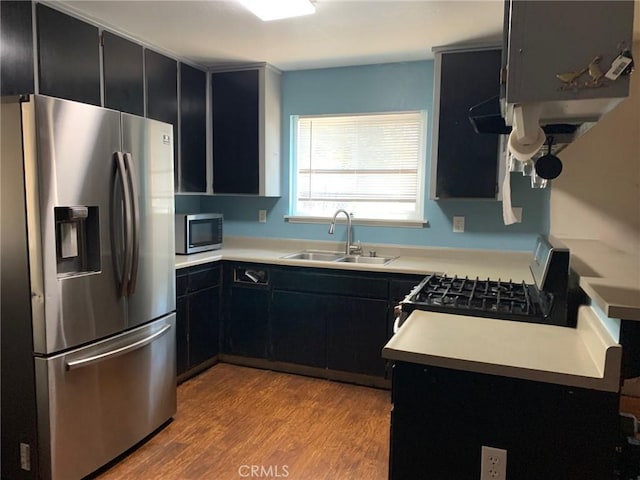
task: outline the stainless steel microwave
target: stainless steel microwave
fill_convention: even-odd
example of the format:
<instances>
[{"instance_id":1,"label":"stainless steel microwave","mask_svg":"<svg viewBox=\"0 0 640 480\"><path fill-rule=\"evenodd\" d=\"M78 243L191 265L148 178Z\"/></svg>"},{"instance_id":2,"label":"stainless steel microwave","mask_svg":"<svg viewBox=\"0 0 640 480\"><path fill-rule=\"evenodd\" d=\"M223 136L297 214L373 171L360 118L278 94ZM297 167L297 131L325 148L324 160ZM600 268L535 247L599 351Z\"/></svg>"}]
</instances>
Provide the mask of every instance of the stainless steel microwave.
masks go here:
<instances>
[{"instance_id":1,"label":"stainless steel microwave","mask_svg":"<svg viewBox=\"0 0 640 480\"><path fill-rule=\"evenodd\" d=\"M177 254L191 254L205 251L218 249L222 247L223 239L223 215L218 213L204 213L200 214L175 214L175 245Z\"/></svg>"}]
</instances>

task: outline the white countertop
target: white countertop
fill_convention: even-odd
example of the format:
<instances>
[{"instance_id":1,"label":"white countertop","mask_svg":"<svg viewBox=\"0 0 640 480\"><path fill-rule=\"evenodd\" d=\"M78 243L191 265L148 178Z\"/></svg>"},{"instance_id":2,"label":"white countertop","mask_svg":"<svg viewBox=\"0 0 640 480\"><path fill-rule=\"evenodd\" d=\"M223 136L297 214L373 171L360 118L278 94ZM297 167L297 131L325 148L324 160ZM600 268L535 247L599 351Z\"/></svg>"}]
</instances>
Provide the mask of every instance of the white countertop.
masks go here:
<instances>
[{"instance_id":1,"label":"white countertop","mask_svg":"<svg viewBox=\"0 0 640 480\"><path fill-rule=\"evenodd\" d=\"M640 320L640 256L636 256L611 247L597 240L591 240L560 238L562 242L566 244L571 253L571 267L580 277L580 286L593 301L608 317L629 320Z\"/></svg>"},{"instance_id":2,"label":"white countertop","mask_svg":"<svg viewBox=\"0 0 640 480\"><path fill-rule=\"evenodd\" d=\"M222 260L226 260L348 270L413 274L444 273L452 275L508 280L519 282L534 283L529 267L532 253L526 252L400 246L392 245L363 245L365 254L374 249L378 256L397 257L386 265L343 263L288 259L282 257L302 250L309 249L341 252L345 243L303 240L239 237L225 238L224 248L218 250L190 255L176 255L176 269ZM571 268L580 276L580 286L593 301L608 317L629 320L640 320L640 258L610 247L596 240L587 240L560 238L571 251Z\"/></svg>"},{"instance_id":3,"label":"white countertop","mask_svg":"<svg viewBox=\"0 0 640 480\"><path fill-rule=\"evenodd\" d=\"M571 328L421 311L414 311L383 349L382 356L387 359L475 372L613 392L619 391L621 348L613 339L591 307L584 306L579 309L577 329Z\"/></svg>"},{"instance_id":4,"label":"white countertop","mask_svg":"<svg viewBox=\"0 0 640 480\"><path fill-rule=\"evenodd\" d=\"M375 250L377 255L383 257L397 257L386 265L362 264L286 259L281 257L306 249L333 251L342 251L345 243L325 242L302 240L232 237L226 238L223 249L191 255L176 255L176 268L179 269L206 263L223 260L263 263L278 265L301 266L347 270L412 274L444 273L452 275L508 280L531 283L533 280L529 268L532 253L520 252L464 249L407 247L390 245L373 245L369 244L362 246L366 255L369 250Z\"/></svg>"}]
</instances>

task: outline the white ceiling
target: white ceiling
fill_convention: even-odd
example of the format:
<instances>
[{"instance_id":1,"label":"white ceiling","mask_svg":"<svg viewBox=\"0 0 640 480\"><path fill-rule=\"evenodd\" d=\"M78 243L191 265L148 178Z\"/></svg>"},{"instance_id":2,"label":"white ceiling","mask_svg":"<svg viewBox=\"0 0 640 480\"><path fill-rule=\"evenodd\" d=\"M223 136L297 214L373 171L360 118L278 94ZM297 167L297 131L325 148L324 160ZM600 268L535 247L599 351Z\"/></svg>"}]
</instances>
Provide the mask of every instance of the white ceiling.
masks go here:
<instances>
[{"instance_id":1,"label":"white ceiling","mask_svg":"<svg viewBox=\"0 0 640 480\"><path fill-rule=\"evenodd\" d=\"M64 0L49 3L156 48L165 53L207 67L221 64L267 62L282 70L292 70L419 60L433 58L431 48L435 46L479 42L500 44L504 0L408 0L316 0L316 14L308 16L263 23L233 0L129 1Z\"/></svg>"}]
</instances>

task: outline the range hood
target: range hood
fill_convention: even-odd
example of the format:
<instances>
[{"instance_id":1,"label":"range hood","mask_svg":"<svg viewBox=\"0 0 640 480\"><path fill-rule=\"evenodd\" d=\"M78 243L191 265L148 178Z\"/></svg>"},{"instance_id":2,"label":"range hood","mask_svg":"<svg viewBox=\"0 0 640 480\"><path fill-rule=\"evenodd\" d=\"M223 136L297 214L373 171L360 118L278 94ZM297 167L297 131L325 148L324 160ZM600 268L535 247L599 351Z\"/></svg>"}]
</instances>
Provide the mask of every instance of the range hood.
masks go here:
<instances>
[{"instance_id":1,"label":"range hood","mask_svg":"<svg viewBox=\"0 0 640 480\"><path fill-rule=\"evenodd\" d=\"M634 1L587 0L549 1L527 0L505 0L502 66L500 77L501 92L499 97L487 99L470 109L469 118L475 129L481 133L510 134L515 128L518 139L535 145L540 139L539 127L546 135L554 135L556 153L587 130L603 115L610 111L629 94L629 75L634 67L631 58Z\"/></svg>"},{"instance_id":2,"label":"range hood","mask_svg":"<svg viewBox=\"0 0 640 480\"><path fill-rule=\"evenodd\" d=\"M476 133L507 135L511 134L513 126L507 124L501 110L499 96L494 96L483 102L470 108L469 113L469 119ZM567 118L567 123L540 123L545 136L553 136L554 140L551 152L556 155L569 144L593 126L597 122L578 122L570 123L573 119ZM532 158L534 160L543 153L544 148L535 153Z\"/></svg>"}]
</instances>

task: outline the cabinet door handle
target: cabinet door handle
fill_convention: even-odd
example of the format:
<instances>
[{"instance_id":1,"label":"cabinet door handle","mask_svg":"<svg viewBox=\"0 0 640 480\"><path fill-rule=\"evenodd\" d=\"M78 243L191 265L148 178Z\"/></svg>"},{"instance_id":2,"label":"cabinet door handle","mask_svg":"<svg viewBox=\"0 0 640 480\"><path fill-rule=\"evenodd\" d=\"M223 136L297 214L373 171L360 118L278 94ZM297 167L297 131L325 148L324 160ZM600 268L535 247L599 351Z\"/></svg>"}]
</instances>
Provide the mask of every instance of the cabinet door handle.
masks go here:
<instances>
[{"instance_id":1,"label":"cabinet door handle","mask_svg":"<svg viewBox=\"0 0 640 480\"><path fill-rule=\"evenodd\" d=\"M259 272L252 270L245 270L245 276L247 277L255 283L259 283L264 276L263 272Z\"/></svg>"}]
</instances>

